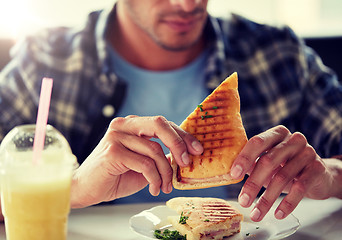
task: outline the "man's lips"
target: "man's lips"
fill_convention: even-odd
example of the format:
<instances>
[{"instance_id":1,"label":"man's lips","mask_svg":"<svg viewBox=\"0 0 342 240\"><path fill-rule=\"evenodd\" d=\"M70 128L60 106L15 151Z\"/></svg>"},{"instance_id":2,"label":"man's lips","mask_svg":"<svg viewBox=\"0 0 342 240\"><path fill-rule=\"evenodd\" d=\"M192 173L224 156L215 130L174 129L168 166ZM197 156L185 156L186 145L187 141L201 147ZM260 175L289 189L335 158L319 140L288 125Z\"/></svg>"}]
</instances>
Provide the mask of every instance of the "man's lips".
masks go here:
<instances>
[{"instance_id":1,"label":"man's lips","mask_svg":"<svg viewBox=\"0 0 342 240\"><path fill-rule=\"evenodd\" d=\"M169 27L175 31L181 32L185 32L189 31L196 25L199 20L200 19L193 18L191 19L172 19L164 20L163 23L167 25Z\"/></svg>"}]
</instances>

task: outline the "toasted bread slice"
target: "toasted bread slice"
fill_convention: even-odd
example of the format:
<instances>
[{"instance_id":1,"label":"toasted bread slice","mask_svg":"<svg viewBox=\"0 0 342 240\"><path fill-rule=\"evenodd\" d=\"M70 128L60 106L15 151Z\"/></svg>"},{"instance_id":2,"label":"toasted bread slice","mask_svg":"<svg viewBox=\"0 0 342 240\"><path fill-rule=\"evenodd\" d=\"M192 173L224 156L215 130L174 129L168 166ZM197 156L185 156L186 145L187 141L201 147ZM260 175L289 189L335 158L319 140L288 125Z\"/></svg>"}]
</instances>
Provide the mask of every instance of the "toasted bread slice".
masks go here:
<instances>
[{"instance_id":1,"label":"toasted bread slice","mask_svg":"<svg viewBox=\"0 0 342 240\"><path fill-rule=\"evenodd\" d=\"M239 232L241 228L241 222L243 219L243 215L234 208L226 201L222 199L216 198L185 197L184 197L177 197L179 198L174 198L166 202L166 205L170 208L175 210L180 216L169 216L168 219L172 226L183 235L186 235L187 240L194 240L219 239L223 239L223 237L227 237Z\"/></svg>"},{"instance_id":2,"label":"toasted bread slice","mask_svg":"<svg viewBox=\"0 0 342 240\"><path fill-rule=\"evenodd\" d=\"M191 164L186 167L179 167L172 157L173 179L173 186L177 189L194 189L211 187L236 183L243 179L235 180L231 179L230 174L230 170L233 162L246 143L247 138L240 114L240 100L238 90L238 84L237 73L233 73L220 84L182 123L180 127L197 138L205 148L203 154L198 156L190 155Z\"/></svg>"}]
</instances>

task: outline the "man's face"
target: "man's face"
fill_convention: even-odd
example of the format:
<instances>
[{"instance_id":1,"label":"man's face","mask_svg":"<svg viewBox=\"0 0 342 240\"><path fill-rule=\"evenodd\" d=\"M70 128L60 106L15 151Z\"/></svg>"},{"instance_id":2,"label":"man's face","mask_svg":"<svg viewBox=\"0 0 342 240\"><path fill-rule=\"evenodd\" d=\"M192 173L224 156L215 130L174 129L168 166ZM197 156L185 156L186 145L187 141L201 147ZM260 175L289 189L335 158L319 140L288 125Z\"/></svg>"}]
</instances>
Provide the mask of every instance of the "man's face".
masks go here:
<instances>
[{"instance_id":1,"label":"man's face","mask_svg":"<svg viewBox=\"0 0 342 240\"><path fill-rule=\"evenodd\" d=\"M206 9L208 0L123 0L125 11L139 29L149 36L156 44L165 49L173 51L178 51L185 50L194 45L201 38L203 29L207 18L207 13Z\"/></svg>"}]
</instances>

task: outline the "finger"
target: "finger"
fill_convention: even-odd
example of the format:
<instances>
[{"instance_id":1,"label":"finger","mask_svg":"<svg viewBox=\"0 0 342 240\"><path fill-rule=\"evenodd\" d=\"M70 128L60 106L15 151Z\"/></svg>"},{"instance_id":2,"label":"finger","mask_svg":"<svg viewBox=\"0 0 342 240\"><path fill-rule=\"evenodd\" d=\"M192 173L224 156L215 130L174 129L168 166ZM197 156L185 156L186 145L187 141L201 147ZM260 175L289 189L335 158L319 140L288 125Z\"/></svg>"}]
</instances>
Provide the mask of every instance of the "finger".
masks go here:
<instances>
[{"instance_id":1,"label":"finger","mask_svg":"<svg viewBox=\"0 0 342 240\"><path fill-rule=\"evenodd\" d=\"M124 118L139 118L139 116L135 115L129 115Z\"/></svg>"},{"instance_id":2,"label":"finger","mask_svg":"<svg viewBox=\"0 0 342 240\"><path fill-rule=\"evenodd\" d=\"M169 149L177 163L179 165L183 167L189 165L190 161L188 150L187 142L184 141L184 140L178 133L173 126L171 126L170 122L166 121L166 119L157 117L156 122L157 120L158 124L156 124L156 135L164 144ZM191 145L189 145L189 148L191 148Z\"/></svg>"},{"instance_id":3,"label":"finger","mask_svg":"<svg viewBox=\"0 0 342 240\"><path fill-rule=\"evenodd\" d=\"M141 173L148 182L149 184L149 192L150 190L151 195L155 196L159 195L160 192L160 188L162 181L154 161L151 159L133 152L129 152L132 154L128 154L126 155L127 157L125 163L126 167L138 173Z\"/></svg>"},{"instance_id":4,"label":"finger","mask_svg":"<svg viewBox=\"0 0 342 240\"><path fill-rule=\"evenodd\" d=\"M272 189L276 189L280 187L277 182L278 180L283 182L281 183L285 186L292 176L293 177L298 174L302 167L305 163L298 164L294 163L286 168L281 167L289 160L293 158L296 154L300 153L303 147L302 146L306 144L306 139L300 134L294 134L286 139L282 142L277 145L261 156L253 168L253 170L250 174L243 187L240 194L239 199L241 206L245 207L249 207L252 203L261 189L265 184L270 182L271 185L274 180L275 175L276 177L276 185ZM279 193L275 190L274 194L276 195ZM295 170L290 168L292 165ZM268 188L271 186L269 184Z\"/></svg>"},{"instance_id":5,"label":"finger","mask_svg":"<svg viewBox=\"0 0 342 240\"><path fill-rule=\"evenodd\" d=\"M272 206L276 200L285 189L286 186L295 179L301 176L301 174L309 163L311 163L316 157L315 153L311 146L307 145L303 150L299 150L297 154L292 158L276 173L274 175L267 188L257 202L255 207L256 211L252 210L251 219L254 221L259 221L263 219L263 218ZM277 216L281 217L282 212L288 214L288 209L284 212L279 211ZM292 198L296 200L300 201L303 197L301 193L298 198ZM299 202L290 202L287 204L292 204L292 206L296 206Z\"/></svg>"},{"instance_id":6,"label":"finger","mask_svg":"<svg viewBox=\"0 0 342 240\"><path fill-rule=\"evenodd\" d=\"M149 157L137 153L127 148L121 143L112 144L109 150L110 154L115 155L115 159L119 160L111 162L110 173L114 175L119 175L131 170L136 172L142 174L147 181L150 185L149 187L150 193L154 196L159 195L160 189L162 183L162 179L157 168L155 161ZM120 136L124 135L116 132L115 134L116 139L120 139Z\"/></svg>"},{"instance_id":7,"label":"finger","mask_svg":"<svg viewBox=\"0 0 342 240\"><path fill-rule=\"evenodd\" d=\"M120 175L120 181L115 192L114 199L119 198L120 198L134 194L148 185L148 181L146 179L143 175L132 170L130 170L124 174ZM107 200L111 200L113 199L109 199Z\"/></svg>"},{"instance_id":8,"label":"finger","mask_svg":"<svg viewBox=\"0 0 342 240\"><path fill-rule=\"evenodd\" d=\"M324 194L326 187L329 184L323 180L326 172L326 169L323 163L317 157L314 162L306 166L302 173L296 178L290 186L289 192L281 202L275 212L275 217L278 219L282 219L286 217L294 210L301 200L305 197L316 199L325 199L328 195ZM315 188L320 185L319 189ZM328 183L330 180L328 176Z\"/></svg>"},{"instance_id":9,"label":"finger","mask_svg":"<svg viewBox=\"0 0 342 240\"><path fill-rule=\"evenodd\" d=\"M289 172L284 169L283 169L278 173L276 174L265 191L264 192L260 197L256 203L254 208L251 213L250 217L252 221L256 221L257 222L262 220L267 213L271 208L284 189L288 182L293 181L294 176L296 176L297 172L296 173L289 171L291 172Z\"/></svg>"},{"instance_id":10,"label":"finger","mask_svg":"<svg viewBox=\"0 0 342 240\"><path fill-rule=\"evenodd\" d=\"M188 152L194 155L198 155L203 153L204 149L201 143L195 137L188 133L173 122L170 122L171 125L179 135L185 142L187 146Z\"/></svg>"},{"instance_id":11,"label":"finger","mask_svg":"<svg viewBox=\"0 0 342 240\"><path fill-rule=\"evenodd\" d=\"M254 162L265 152L285 139L290 133L288 129L283 126L277 126L251 138L247 143L235 160L232 166L231 171L231 177L234 179L240 179L250 170L253 165L254 167Z\"/></svg>"},{"instance_id":12,"label":"finger","mask_svg":"<svg viewBox=\"0 0 342 240\"><path fill-rule=\"evenodd\" d=\"M294 209L298 206L299 202L303 199L305 195L305 191L303 186L299 186L302 185L298 182L293 184L289 194L285 196L283 200L282 200L277 208L274 213L276 218L280 220L285 218L290 214L292 213Z\"/></svg>"},{"instance_id":13,"label":"finger","mask_svg":"<svg viewBox=\"0 0 342 240\"><path fill-rule=\"evenodd\" d=\"M292 193L290 196L288 195L283 199L278 207L275 211L275 217L278 219L282 219L289 215L295 208L304 196L303 192L298 190L299 188L295 186L297 185L291 185L295 187L292 189ZM276 200L280 195L279 195L275 198L270 198L265 193L259 198L252 211L251 210L250 218L251 220L257 222L261 221L271 208L275 202Z\"/></svg>"},{"instance_id":14,"label":"finger","mask_svg":"<svg viewBox=\"0 0 342 240\"><path fill-rule=\"evenodd\" d=\"M171 163L171 154L169 153L164 156L167 158L167 159L170 165Z\"/></svg>"},{"instance_id":15,"label":"finger","mask_svg":"<svg viewBox=\"0 0 342 240\"><path fill-rule=\"evenodd\" d=\"M172 183L171 185L172 175L173 171L168 160L164 154L162 147L156 142L142 138L131 135L127 135L121 138L121 142L124 146L132 151L141 155L146 156L155 161L156 166L161 178L162 182L160 187L164 193L170 193L172 190Z\"/></svg>"},{"instance_id":16,"label":"finger","mask_svg":"<svg viewBox=\"0 0 342 240\"><path fill-rule=\"evenodd\" d=\"M142 137L157 137L169 148L173 155L177 163L181 166L187 166L189 163L189 157L187 149L186 143L177 132L165 118L161 116L149 117L136 117L132 116L128 118L116 118L110 123L110 128L115 129L119 131L128 132L135 135Z\"/></svg>"}]
</instances>

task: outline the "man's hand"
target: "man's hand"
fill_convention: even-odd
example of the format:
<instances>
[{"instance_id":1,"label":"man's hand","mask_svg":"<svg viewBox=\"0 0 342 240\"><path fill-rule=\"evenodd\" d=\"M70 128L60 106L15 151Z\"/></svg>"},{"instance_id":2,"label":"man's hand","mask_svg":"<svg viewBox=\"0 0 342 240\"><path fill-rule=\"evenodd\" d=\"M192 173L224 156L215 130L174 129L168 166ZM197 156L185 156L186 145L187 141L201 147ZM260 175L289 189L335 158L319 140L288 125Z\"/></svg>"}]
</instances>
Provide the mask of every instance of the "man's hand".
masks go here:
<instances>
[{"instance_id":1,"label":"man's hand","mask_svg":"<svg viewBox=\"0 0 342 240\"><path fill-rule=\"evenodd\" d=\"M152 138L158 138L168 147L175 158L176 162L181 166L185 166L189 164L189 158L188 153L196 155L203 153L203 148L196 138L187 133L175 124L160 116L152 117L145 117L129 116L125 118L116 118L111 122L107 131L98 145L85 161L76 171L73 177L71 207L84 207L104 201L108 201L130 195L142 189L148 184L150 193L155 196L159 194L160 189L165 193L170 193L172 190L172 169L169 161L164 154L162 148L157 142L150 140Z\"/></svg>"},{"instance_id":2,"label":"man's hand","mask_svg":"<svg viewBox=\"0 0 342 240\"><path fill-rule=\"evenodd\" d=\"M251 213L251 219L254 221L261 221L282 192L288 193L280 203L275 212L276 219L282 219L290 214L304 197L315 199L324 199L334 196L340 196L341 192L340 188L342 173L341 161L331 159L327 160L322 160L308 143L305 137L300 133L291 133L288 129L283 126L278 126L253 137L249 140L235 161L232 167L231 174L233 178L238 179L247 174L249 175L239 195L239 204L244 207L250 207L263 185L266 189L256 203Z\"/></svg>"}]
</instances>

